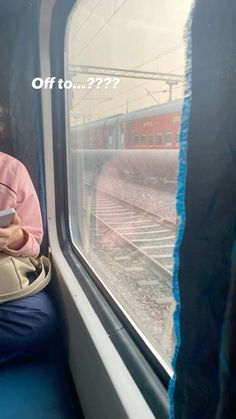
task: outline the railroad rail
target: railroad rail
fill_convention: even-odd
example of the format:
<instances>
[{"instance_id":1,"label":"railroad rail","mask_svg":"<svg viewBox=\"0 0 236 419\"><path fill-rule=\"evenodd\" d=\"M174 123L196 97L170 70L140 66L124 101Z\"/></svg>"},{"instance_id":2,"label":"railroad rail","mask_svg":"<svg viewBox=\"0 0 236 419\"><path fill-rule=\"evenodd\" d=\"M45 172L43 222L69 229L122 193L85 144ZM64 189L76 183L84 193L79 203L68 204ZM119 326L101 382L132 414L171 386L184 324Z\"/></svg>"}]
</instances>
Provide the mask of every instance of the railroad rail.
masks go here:
<instances>
[{"instance_id":1,"label":"railroad rail","mask_svg":"<svg viewBox=\"0 0 236 419\"><path fill-rule=\"evenodd\" d=\"M173 324L172 320L175 304L171 290L172 260L172 256L175 239L176 224L173 222L151 211L87 183L85 185L92 192L84 194L87 198L85 204L87 214L89 213L92 218L93 232L94 236L91 241L97 249L102 249L104 244L108 246L104 254L109 254L114 261L115 266L118 263L121 268L120 275L127 274L131 282L134 280L136 284L144 289L151 286L158 287L158 291L159 297L154 299L158 307L163 307L163 314L166 310L166 316L161 335L158 339L161 343L161 349L170 356L172 344L172 336ZM155 347L156 343L149 333L149 338ZM144 292L148 299L150 295L150 287L148 293Z\"/></svg>"},{"instance_id":2,"label":"railroad rail","mask_svg":"<svg viewBox=\"0 0 236 419\"><path fill-rule=\"evenodd\" d=\"M111 231L117 235L121 239L143 255L155 266L170 277L172 273L172 256L175 239L176 224L150 211L130 202L91 185L85 184L94 190L92 198L91 206L90 210L93 217L100 223L104 225L106 229Z\"/></svg>"}]
</instances>

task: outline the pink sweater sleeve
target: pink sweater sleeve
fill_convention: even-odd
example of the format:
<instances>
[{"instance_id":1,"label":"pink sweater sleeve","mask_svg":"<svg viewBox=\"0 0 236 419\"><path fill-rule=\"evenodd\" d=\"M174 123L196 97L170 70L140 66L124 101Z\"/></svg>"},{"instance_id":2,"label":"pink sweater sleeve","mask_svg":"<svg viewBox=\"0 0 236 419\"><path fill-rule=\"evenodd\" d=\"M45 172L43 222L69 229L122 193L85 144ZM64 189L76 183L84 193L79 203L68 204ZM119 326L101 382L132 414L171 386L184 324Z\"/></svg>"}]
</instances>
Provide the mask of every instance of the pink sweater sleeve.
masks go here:
<instances>
[{"instance_id":1,"label":"pink sweater sleeve","mask_svg":"<svg viewBox=\"0 0 236 419\"><path fill-rule=\"evenodd\" d=\"M30 256L37 257L39 253L43 235L42 221L40 208L38 198L32 182L30 177L25 167L21 165L17 174L18 179L17 186L17 198L16 211L21 220L21 227L24 233L25 237L25 242L22 248L15 250L10 249L6 247L6 252L11 255L16 256Z\"/></svg>"}]
</instances>

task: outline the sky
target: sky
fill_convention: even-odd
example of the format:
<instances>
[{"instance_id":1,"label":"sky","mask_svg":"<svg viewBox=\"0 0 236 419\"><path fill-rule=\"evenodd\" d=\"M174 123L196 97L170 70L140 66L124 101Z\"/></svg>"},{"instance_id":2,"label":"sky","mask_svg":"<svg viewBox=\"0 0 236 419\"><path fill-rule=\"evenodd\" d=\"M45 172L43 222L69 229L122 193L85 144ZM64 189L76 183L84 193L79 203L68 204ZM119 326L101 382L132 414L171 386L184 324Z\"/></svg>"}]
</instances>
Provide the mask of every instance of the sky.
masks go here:
<instances>
[{"instance_id":1,"label":"sky","mask_svg":"<svg viewBox=\"0 0 236 419\"><path fill-rule=\"evenodd\" d=\"M92 120L147 107L167 102L169 98L169 90L165 82L140 79L121 78L115 90L112 83L106 90L104 85L99 88L88 89L88 79L92 75L70 74L71 65L85 65L124 69L165 73L184 74L186 39L184 35L186 23L191 9L192 0L82 0L77 2L73 10L67 29L67 38L65 53L68 68L67 79L71 79L75 85L80 84L86 86L82 89L68 90L72 122L79 124ZM173 99L180 99L183 95L183 82L173 87Z\"/></svg>"}]
</instances>

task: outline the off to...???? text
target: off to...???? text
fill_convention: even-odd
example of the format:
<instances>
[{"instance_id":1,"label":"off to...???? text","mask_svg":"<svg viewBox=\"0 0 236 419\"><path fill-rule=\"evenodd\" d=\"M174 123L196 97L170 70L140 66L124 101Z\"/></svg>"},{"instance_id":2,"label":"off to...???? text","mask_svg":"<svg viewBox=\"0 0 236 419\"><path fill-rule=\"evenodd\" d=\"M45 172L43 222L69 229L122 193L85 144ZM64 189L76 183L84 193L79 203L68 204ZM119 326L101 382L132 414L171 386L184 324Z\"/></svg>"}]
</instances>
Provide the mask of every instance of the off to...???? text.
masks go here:
<instances>
[{"instance_id":1,"label":"off to...???? text","mask_svg":"<svg viewBox=\"0 0 236 419\"><path fill-rule=\"evenodd\" d=\"M107 89L109 88L116 89L120 81L120 77L90 77L83 83L78 83L74 82L74 83L70 80L64 80L61 78L56 81L56 77L48 77L44 79L39 77L37 77L32 80L32 87L35 89L52 89L55 87L59 89L67 89L65 90L72 89L76 90L94 89L98 89L102 88Z\"/></svg>"}]
</instances>

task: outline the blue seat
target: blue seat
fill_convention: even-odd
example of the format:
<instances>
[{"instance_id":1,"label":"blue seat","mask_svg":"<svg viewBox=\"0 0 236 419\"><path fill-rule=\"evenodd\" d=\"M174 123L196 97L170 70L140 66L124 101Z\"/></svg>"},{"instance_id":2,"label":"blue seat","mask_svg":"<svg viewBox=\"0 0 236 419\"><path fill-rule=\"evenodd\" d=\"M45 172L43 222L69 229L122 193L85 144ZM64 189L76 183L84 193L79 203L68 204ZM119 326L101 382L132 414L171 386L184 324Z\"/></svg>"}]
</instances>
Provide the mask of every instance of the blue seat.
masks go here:
<instances>
[{"instance_id":1,"label":"blue seat","mask_svg":"<svg viewBox=\"0 0 236 419\"><path fill-rule=\"evenodd\" d=\"M0 415L2 419L14 419L18 417L26 419L82 419L83 415L79 404L73 383L69 370L62 355L57 352L56 356L51 350L51 353L40 359L23 363L5 366L0 368L0 399L1 413Z\"/></svg>"}]
</instances>

